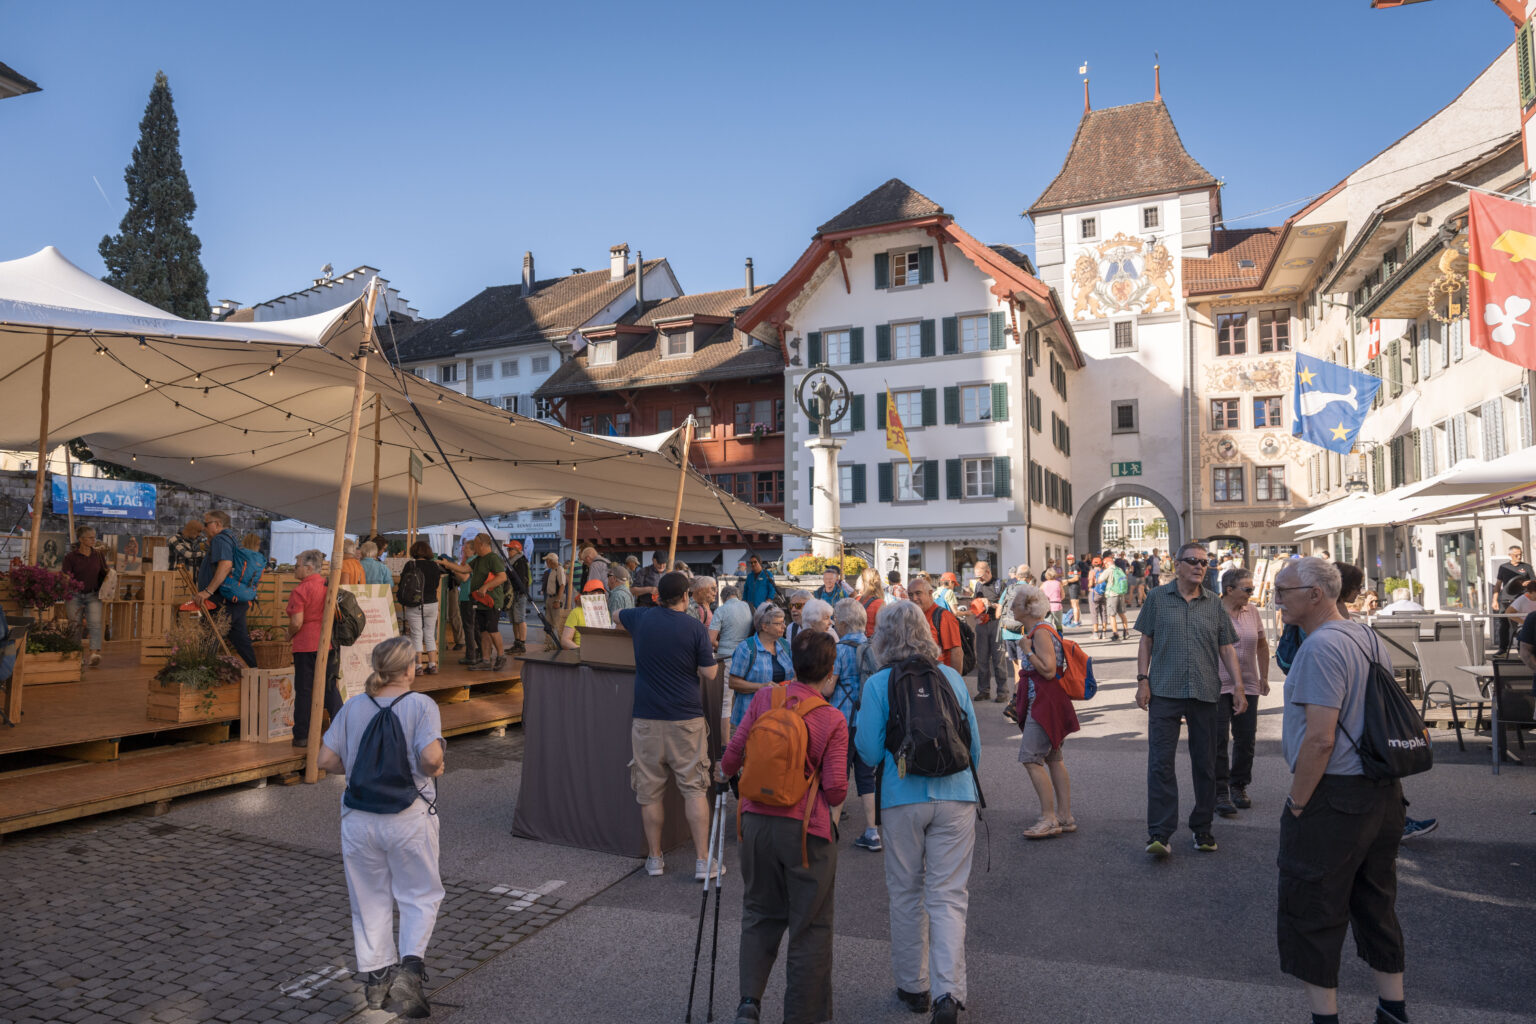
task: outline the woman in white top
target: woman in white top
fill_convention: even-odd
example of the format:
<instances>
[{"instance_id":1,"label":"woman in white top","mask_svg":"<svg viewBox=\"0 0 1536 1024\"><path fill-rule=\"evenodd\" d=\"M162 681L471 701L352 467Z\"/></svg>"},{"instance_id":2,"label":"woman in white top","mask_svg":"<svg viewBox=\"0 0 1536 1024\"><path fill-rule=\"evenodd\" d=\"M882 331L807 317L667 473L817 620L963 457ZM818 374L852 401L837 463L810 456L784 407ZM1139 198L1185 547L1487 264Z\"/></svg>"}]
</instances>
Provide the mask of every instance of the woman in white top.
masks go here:
<instances>
[{"instance_id":1,"label":"woman in white top","mask_svg":"<svg viewBox=\"0 0 1536 1024\"><path fill-rule=\"evenodd\" d=\"M318 762L320 769L348 776L341 817L341 843L350 901L358 972L365 975L365 992L370 1009L382 1008L387 998L399 1016L422 1019L431 1013L423 988L426 978L423 959L444 893L439 874L439 828L435 805L437 777L444 773L444 743L437 703L423 694L411 696L417 661L413 643L408 637L392 637L381 642L372 652L372 671L365 684L366 698L348 700L325 734ZM386 708L398 721L406 743L411 781L419 796L393 814L360 809L364 782L384 779L388 767L359 763L359 750L370 722ZM393 926L397 906L399 914L399 964Z\"/></svg>"},{"instance_id":2,"label":"woman in white top","mask_svg":"<svg viewBox=\"0 0 1536 1024\"><path fill-rule=\"evenodd\" d=\"M1223 690L1219 699L1216 760L1216 812L1225 817L1236 816L1237 810L1252 807L1247 788L1251 782L1256 736L1259 696L1268 694L1269 646L1258 608L1251 602L1255 587L1251 570L1239 567L1227 570L1221 578L1223 606L1231 617L1238 636L1237 659L1242 676L1241 681L1232 679L1224 662L1218 665ZM1241 715L1233 715L1234 693L1240 683L1247 698L1247 708ZM1228 752L1229 735L1231 740L1230 762Z\"/></svg>"}]
</instances>

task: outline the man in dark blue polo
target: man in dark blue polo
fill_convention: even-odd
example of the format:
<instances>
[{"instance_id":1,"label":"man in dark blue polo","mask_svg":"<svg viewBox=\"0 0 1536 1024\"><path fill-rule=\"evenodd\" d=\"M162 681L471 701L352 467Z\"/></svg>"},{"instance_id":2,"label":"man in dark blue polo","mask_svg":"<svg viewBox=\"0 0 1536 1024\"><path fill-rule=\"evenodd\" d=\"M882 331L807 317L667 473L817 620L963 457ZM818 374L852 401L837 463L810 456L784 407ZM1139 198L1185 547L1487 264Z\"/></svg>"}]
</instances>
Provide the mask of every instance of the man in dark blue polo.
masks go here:
<instances>
[{"instance_id":1,"label":"man in dark blue polo","mask_svg":"<svg viewBox=\"0 0 1536 1024\"><path fill-rule=\"evenodd\" d=\"M1169 853L1169 840L1177 828L1178 798L1175 758L1181 723L1187 723L1195 802L1188 821L1197 851L1212 852L1218 848L1210 830L1214 812L1217 705L1222 691L1217 659L1225 660L1231 678L1242 678L1236 656L1237 633L1217 594L1201 585L1210 560L1202 544L1185 543L1174 556L1175 581L1150 591L1133 627L1140 633L1136 704L1148 712L1148 852L1161 858ZM1246 709L1246 697L1234 693L1234 715Z\"/></svg>"}]
</instances>

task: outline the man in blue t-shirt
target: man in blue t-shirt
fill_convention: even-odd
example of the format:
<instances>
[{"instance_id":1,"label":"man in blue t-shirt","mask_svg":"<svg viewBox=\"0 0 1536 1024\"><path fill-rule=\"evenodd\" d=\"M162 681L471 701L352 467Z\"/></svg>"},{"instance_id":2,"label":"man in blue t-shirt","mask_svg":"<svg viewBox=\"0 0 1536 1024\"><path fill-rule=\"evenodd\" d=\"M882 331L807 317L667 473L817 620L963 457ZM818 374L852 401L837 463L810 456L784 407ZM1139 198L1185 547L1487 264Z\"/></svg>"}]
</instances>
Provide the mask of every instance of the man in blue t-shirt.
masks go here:
<instances>
[{"instance_id":1,"label":"man in blue t-shirt","mask_svg":"<svg viewBox=\"0 0 1536 1024\"><path fill-rule=\"evenodd\" d=\"M777 587L772 572L765 568L760 558L754 554L749 560L749 571L742 581L742 598L751 610L755 611L763 601L771 600L777 595Z\"/></svg>"},{"instance_id":2,"label":"man in blue t-shirt","mask_svg":"<svg viewBox=\"0 0 1536 1024\"><path fill-rule=\"evenodd\" d=\"M710 821L708 797L711 773L703 683L714 679L718 671L709 632L699 620L687 614L689 578L681 572L663 574L657 585L657 606L622 609L619 614L620 625L631 634L636 664L633 712L631 783L641 810L648 851L645 868L650 876L662 875L665 866L660 843L664 821L663 793L669 772L682 795L696 854L696 881L704 878Z\"/></svg>"},{"instance_id":3,"label":"man in blue t-shirt","mask_svg":"<svg viewBox=\"0 0 1536 1024\"><path fill-rule=\"evenodd\" d=\"M197 601L212 600L227 614L230 624L227 639L231 648L250 667L256 667L255 652L250 640L246 621L249 602L218 594L219 587L233 569L237 555L237 546L232 532L228 513L214 509L205 514L203 523L210 540L207 556L203 560L199 569Z\"/></svg>"}]
</instances>

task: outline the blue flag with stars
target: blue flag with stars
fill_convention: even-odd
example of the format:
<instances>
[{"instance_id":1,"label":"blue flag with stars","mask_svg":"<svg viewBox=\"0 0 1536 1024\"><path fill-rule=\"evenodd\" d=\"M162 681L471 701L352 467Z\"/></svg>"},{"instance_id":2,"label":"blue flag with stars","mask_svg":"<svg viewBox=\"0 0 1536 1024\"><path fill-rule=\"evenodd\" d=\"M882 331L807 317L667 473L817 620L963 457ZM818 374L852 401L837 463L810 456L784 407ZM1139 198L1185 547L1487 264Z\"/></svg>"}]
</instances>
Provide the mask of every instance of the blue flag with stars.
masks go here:
<instances>
[{"instance_id":1,"label":"blue flag with stars","mask_svg":"<svg viewBox=\"0 0 1536 1024\"><path fill-rule=\"evenodd\" d=\"M1299 352L1295 358L1295 369L1292 434L1301 439L1341 454L1349 453L1372 402L1382 383L1381 378Z\"/></svg>"}]
</instances>

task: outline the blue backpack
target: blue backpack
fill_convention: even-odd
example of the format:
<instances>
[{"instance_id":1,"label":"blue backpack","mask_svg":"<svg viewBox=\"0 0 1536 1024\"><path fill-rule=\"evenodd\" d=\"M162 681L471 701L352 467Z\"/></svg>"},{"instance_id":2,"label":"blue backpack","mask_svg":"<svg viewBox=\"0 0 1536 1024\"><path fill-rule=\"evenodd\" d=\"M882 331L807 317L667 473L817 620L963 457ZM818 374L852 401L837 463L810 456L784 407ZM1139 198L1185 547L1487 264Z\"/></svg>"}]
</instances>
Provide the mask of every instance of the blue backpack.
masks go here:
<instances>
[{"instance_id":1,"label":"blue backpack","mask_svg":"<svg viewBox=\"0 0 1536 1024\"><path fill-rule=\"evenodd\" d=\"M412 770L410 749L399 721L393 713L395 704L413 694L405 694L385 706L365 694L378 710L362 734L353 763L347 773L347 787L342 800L347 807L378 814L397 814L410 807L419 796L428 803L428 814L436 814L435 801L417 788Z\"/></svg>"},{"instance_id":2,"label":"blue backpack","mask_svg":"<svg viewBox=\"0 0 1536 1024\"><path fill-rule=\"evenodd\" d=\"M259 552L242 548L236 548L230 571L218 588L218 593L227 598L240 601L251 601L257 597L257 588L266 564L266 557Z\"/></svg>"}]
</instances>

